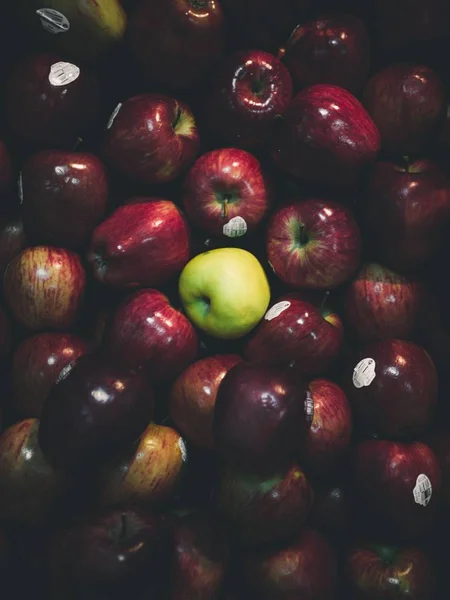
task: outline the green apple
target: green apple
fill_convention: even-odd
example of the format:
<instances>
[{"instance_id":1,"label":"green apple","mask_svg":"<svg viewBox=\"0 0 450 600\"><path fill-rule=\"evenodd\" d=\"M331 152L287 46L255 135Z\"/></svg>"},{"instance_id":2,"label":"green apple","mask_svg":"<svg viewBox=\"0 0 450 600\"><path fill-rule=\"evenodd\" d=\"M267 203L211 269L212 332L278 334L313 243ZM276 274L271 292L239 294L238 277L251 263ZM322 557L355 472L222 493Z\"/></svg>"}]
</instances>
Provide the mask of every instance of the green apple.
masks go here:
<instances>
[{"instance_id":1,"label":"green apple","mask_svg":"<svg viewBox=\"0 0 450 600\"><path fill-rule=\"evenodd\" d=\"M257 325L264 315L270 302L270 287L263 268L255 256L249 252L238 248L219 248L201 254L193 258L182 271L179 282L179 293L187 315L195 325L210 335L222 339L237 339L248 333Z\"/></svg>"}]
</instances>

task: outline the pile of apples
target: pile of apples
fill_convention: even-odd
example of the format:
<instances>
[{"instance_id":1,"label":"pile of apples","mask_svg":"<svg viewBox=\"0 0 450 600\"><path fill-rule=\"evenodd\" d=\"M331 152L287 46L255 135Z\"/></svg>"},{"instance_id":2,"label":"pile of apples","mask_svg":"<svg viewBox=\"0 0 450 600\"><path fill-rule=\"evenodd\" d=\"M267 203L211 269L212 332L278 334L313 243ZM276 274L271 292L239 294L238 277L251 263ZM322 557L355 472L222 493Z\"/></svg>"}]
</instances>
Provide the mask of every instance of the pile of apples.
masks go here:
<instances>
[{"instance_id":1,"label":"pile of apples","mask_svg":"<svg viewBox=\"0 0 450 600\"><path fill-rule=\"evenodd\" d=\"M76 600L435 600L449 598L448 567L450 524L450 322L448 317L450 230L450 6L448 0L276 0L50 0L17 0L2 8L1 38L0 237L0 597Z\"/></svg>"}]
</instances>

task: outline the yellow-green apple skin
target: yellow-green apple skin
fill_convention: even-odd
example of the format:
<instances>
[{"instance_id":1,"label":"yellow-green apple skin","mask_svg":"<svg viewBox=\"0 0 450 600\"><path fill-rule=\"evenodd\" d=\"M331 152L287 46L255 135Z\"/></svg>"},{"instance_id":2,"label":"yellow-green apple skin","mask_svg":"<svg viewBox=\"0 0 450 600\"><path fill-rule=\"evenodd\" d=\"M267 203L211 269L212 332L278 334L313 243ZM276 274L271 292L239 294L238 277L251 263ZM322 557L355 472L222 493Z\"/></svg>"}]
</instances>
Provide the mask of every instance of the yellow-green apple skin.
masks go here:
<instances>
[{"instance_id":1,"label":"yellow-green apple skin","mask_svg":"<svg viewBox=\"0 0 450 600\"><path fill-rule=\"evenodd\" d=\"M247 334L258 324L266 312L270 301L270 288L265 272L256 257L248 251L236 248L219 248L197 255L185 267L181 274L179 282L179 293L185 310L190 320L199 328L214 337L224 339L237 339Z\"/></svg>"}]
</instances>

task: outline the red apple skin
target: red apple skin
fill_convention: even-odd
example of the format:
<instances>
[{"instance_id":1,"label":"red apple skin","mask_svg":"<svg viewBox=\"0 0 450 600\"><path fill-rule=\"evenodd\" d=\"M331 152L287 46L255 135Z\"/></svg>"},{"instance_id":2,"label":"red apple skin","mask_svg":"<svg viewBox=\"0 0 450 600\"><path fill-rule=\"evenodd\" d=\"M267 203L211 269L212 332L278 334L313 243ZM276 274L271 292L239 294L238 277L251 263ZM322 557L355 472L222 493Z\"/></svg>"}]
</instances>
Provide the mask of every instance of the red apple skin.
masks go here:
<instances>
[{"instance_id":1,"label":"red apple skin","mask_svg":"<svg viewBox=\"0 0 450 600\"><path fill-rule=\"evenodd\" d=\"M437 137L440 125L443 125L446 113L446 96L444 87L438 76L428 67L403 63L395 63L375 74L369 81L364 89L362 99L363 105L371 116L381 135L381 147L389 153L399 155L422 152L433 139Z\"/></svg>"},{"instance_id":2,"label":"red apple skin","mask_svg":"<svg viewBox=\"0 0 450 600\"><path fill-rule=\"evenodd\" d=\"M86 341L80 337L72 334L62 333L40 333L27 338L18 346L13 355L11 380L14 407L17 413L26 418L40 418L43 405L53 385L56 381L62 369L78 358L89 351L89 347Z\"/></svg>"},{"instance_id":3,"label":"red apple skin","mask_svg":"<svg viewBox=\"0 0 450 600\"><path fill-rule=\"evenodd\" d=\"M359 350L351 365L344 374L347 393L355 415L362 427L372 434L387 438L402 438L419 435L425 432L431 425L438 399L438 378L436 368L429 354L420 346L404 340L389 339L370 343ZM375 360L375 378L370 382L355 380L356 367L365 357Z\"/></svg>"},{"instance_id":4,"label":"red apple skin","mask_svg":"<svg viewBox=\"0 0 450 600\"><path fill-rule=\"evenodd\" d=\"M143 368L146 374L155 382L166 382L174 379L195 359L198 348L198 338L195 330L185 315L171 306L167 297L156 289L145 289L134 293L122 302L113 316L111 326L106 335L105 349L109 356L129 368Z\"/></svg>"},{"instance_id":5,"label":"red apple skin","mask_svg":"<svg viewBox=\"0 0 450 600\"><path fill-rule=\"evenodd\" d=\"M285 47L283 59L291 74L296 88L300 89L315 84L330 84L342 87L354 94L359 93L368 77L370 64L370 39L364 23L357 17L347 14L329 14L297 26L292 33Z\"/></svg>"},{"instance_id":6,"label":"red apple skin","mask_svg":"<svg viewBox=\"0 0 450 600\"><path fill-rule=\"evenodd\" d=\"M301 294L291 293L281 297L274 302L267 313L269 319L265 318L257 327L251 336L245 348L245 355L248 360L273 364L295 366L296 371L300 374L307 377L323 373L328 369L337 358L342 347L343 335L343 329L342 322L336 313L322 314L318 308L304 299ZM270 310L276 305L288 307L275 317L271 317Z\"/></svg>"},{"instance_id":7,"label":"red apple skin","mask_svg":"<svg viewBox=\"0 0 450 600\"><path fill-rule=\"evenodd\" d=\"M190 259L190 234L187 222L173 202L156 198L148 198L147 202L127 204L118 208L94 230L87 258L93 269L94 275L99 282L112 286L126 288L133 287L160 287L172 280L183 268Z\"/></svg>"},{"instance_id":8,"label":"red apple skin","mask_svg":"<svg viewBox=\"0 0 450 600\"><path fill-rule=\"evenodd\" d=\"M0 304L0 359L7 359L11 353L12 343L12 333L11 324L9 319L5 311Z\"/></svg>"},{"instance_id":9,"label":"red apple skin","mask_svg":"<svg viewBox=\"0 0 450 600\"><path fill-rule=\"evenodd\" d=\"M24 230L23 221L20 216L8 217L2 216L4 217L0 217L0 277L3 277L4 273L9 262L23 250L25 249L28 244Z\"/></svg>"},{"instance_id":10,"label":"red apple skin","mask_svg":"<svg viewBox=\"0 0 450 600\"><path fill-rule=\"evenodd\" d=\"M334 382L323 379L315 379L309 383L309 389L314 405L313 419L302 447L300 456L302 465L316 475L329 473L344 455L350 446L353 423L351 407L343 390Z\"/></svg>"},{"instance_id":11,"label":"red apple skin","mask_svg":"<svg viewBox=\"0 0 450 600\"><path fill-rule=\"evenodd\" d=\"M363 171L375 160L380 148L380 135L374 122L359 101L345 89L333 85L317 84L303 90L295 96L285 113L283 121L272 145L272 156L277 165L284 171L311 184L327 185L336 188L351 187L358 181Z\"/></svg>"},{"instance_id":12,"label":"red apple skin","mask_svg":"<svg viewBox=\"0 0 450 600\"><path fill-rule=\"evenodd\" d=\"M301 528L307 517L313 503L313 491L302 469L295 464L285 469L267 476L261 476L239 470L230 466L224 467L220 475L216 495L216 502L219 513L229 521L232 527L232 533L240 545L251 547L280 542Z\"/></svg>"},{"instance_id":13,"label":"red apple skin","mask_svg":"<svg viewBox=\"0 0 450 600\"><path fill-rule=\"evenodd\" d=\"M103 142L103 154L111 166L127 177L141 184L150 185L167 183L173 180L189 167L196 157L199 147L199 137L194 117L189 107L182 102L164 95L156 94L141 94L125 101L112 121L108 125Z\"/></svg>"},{"instance_id":14,"label":"red apple skin","mask_svg":"<svg viewBox=\"0 0 450 600\"><path fill-rule=\"evenodd\" d=\"M5 110L7 122L15 134L28 142L49 147L61 147L66 148L74 145L78 137L84 134L93 124L99 112L100 102L100 92L97 79L89 70L81 68L79 77L66 85L54 86L49 82L49 74L52 65L65 59L52 54L37 54L24 59L15 69L7 85Z\"/></svg>"},{"instance_id":15,"label":"red apple skin","mask_svg":"<svg viewBox=\"0 0 450 600\"><path fill-rule=\"evenodd\" d=\"M254 592L256 598L267 600L292 600L297 597L306 600L333 600L336 596L338 577L338 569L336 556L331 546L323 536L309 527L305 527L297 535L295 539L284 547L263 549L250 553L243 557L243 568L244 576L250 589Z\"/></svg>"},{"instance_id":16,"label":"red apple skin","mask_svg":"<svg viewBox=\"0 0 450 600\"><path fill-rule=\"evenodd\" d=\"M32 156L25 165L21 173L22 199L22 211L27 237L35 244L46 244L64 247L75 250L85 247L94 228L103 218L107 208L108 192L107 174L101 161L93 154L78 152L69 152L58 150L44 150Z\"/></svg>"},{"instance_id":17,"label":"red apple skin","mask_svg":"<svg viewBox=\"0 0 450 600\"><path fill-rule=\"evenodd\" d=\"M446 174L436 165L428 159L421 159L406 165L385 161L376 163L370 173L366 183L366 192L360 207L368 239L375 253L384 264L400 272L408 272L419 269L433 258L446 240L447 230L450 223L450 181Z\"/></svg>"},{"instance_id":18,"label":"red apple skin","mask_svg":"<svg viewBox=\"0 0 450 600\"><path fill-rule=\"evenodd\" d=\"M291 287L318 290L328 290L340 285L352 277L360 264L361 256L361 236L359 228L352 214L347 208L332 201L317 199L306 199L282 206L273 214L269 222L266 235L266 248L268 259L274 272L283 282Z\"/></svg>"},{"instance_id":19,"label":"red apple skin","mask_svg":"<svg viewBox=\"0 0 450 600\"><path fill-rule=\"evenodd\" d=\"M223 53L225 38L225 24L221 3L215 0L169 0L162 4L156 0L148 0L139 4L130 14L129 27L129 37L132 50L148 79L156 84L169 86L173 90L185 90L193 86L207 75Z\"/></svg>"},{"instance_id":20,"label":"red apple skin","mask_svg":"<svg viewBox=\"0 0 450 600\"><path fill-rule=\"evenodd\" d=\"M430 447L420 442L403 443L394 441L373 439L360 442L355 449L353 471L358 493L369 514L380 519L383 526L387 528L391 534L404 539L419 539L432 529L436 518L441 490L441 474L438 462ZM426 506L416 502L414 492L419 475L425 475L431 483L432 493Z\"/></svg>"},{"instance_id":21,"label":"red apple skin","mask_svg":"<svg viewBox=\"0 0 450 600\"><path fill-rule=\"evenodd\" d=\"M372 599L395 600L399 598L407 598L413 600L434 600L436 589L436 575L434 567L427 555L419 547L409 546L398 548L388 547L369 544L353 547L345 558L345 570L353 600L367 600Z\"/></svg>"},{"instance_id":22,"label":"red apple skin","mask_svg":"<svg viewBox=\"0 0 450 600\"><path fill-rule=\"evenodd\" d=\"M450 434L446 432L435 432L431 437L430 442L430 446L434 453L440 465L442 478L442 498L446 507L450 507Z\"/></svg>"},{"instance_id":23,"label":"red apple skin","mask_svg":"<svg viewBox=\"0 0 450 600\"><path fill-rule=\"evenodd\" d=\"M191 364L183 371L172 385L169 394L169 409L171 417L176 426L187 440L199 447L208 450L214 450L213 426L214 408L218 389L227 372L234 366L243 360L240 356L231 354L221 354L204 358Z\"/></svg>"},{"instance_id":24,"label":"red apple skin","mask_svg":"<svg viewBox=\"0 0 450 600\"><path fill-rule=\"evenodd\" d=\"M277 120L282 116L293 97L293 84L289 72L282 62L272 54L259 50L241 50L229 56L218 69L207 104L206 116L209 129L227 145L250 149L266 145L273 137Z\"/></svg>"},{"instance_id":25,"label":"red apple skin","mask_svg":"<svg viewBox=\"0 0 450 600\"><path fill-rule=\"evenodd\" d=\"M33 246L25 249L10 262L6 270L3 283L4 297L17 321L26 328L35 331L46 329L59 330L67 330L77 321L82 306L86 282L85 272L79 256L69 250L48 246Z\"/></svg>"},{"instance_id":26,"label":"red apple skin","mask_svg":"<svg viewBox=\"0 0 450 600\"><path fill-rule=\"evenodd\" d=\"M217 236L224 236L224 225L237 216L243 218L247 225L247 232L252 233L267 215L271 207L273 199L272 186L263 172L259 160L251 154L243 150L235 148L224 148L210 151L202 155L191 168L183 184L183 204L189 222L206 233Z\"/></svg>"},{"instance_id":27,"label":"red apple skin","mask_svg":"<svg viewBox=\"0 0 450 600\"><path fill-rule=\"evenodd\" d=\"M393 338L410 338L416 331L420 320L423 303L423 290L420 283L403 275L397 273L377 263L363 263L355 278L349 284L344 296L343 307L343 315L346 322L359 340L365 342Z\"/></svg>"}]
</instances>

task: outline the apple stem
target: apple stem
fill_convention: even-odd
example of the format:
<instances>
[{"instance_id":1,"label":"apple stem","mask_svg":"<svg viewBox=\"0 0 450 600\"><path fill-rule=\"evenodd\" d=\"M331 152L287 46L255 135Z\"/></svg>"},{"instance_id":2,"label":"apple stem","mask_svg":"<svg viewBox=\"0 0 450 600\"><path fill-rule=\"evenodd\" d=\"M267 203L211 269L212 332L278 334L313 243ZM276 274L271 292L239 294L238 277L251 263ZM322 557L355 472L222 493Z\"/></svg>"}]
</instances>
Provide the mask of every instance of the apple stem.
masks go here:
<instances>
[{"instance_id":1,"label":"apple stem","mask_svg":"<svg viewBox=\"0 0 450 600\"><path fill-rule=\"evenodd\" d=\"M327 301L330 294L330 292L328 289L324 294L321 304L321 309L323 310L325 306Z\"/></svg>"},{"instance_id":2,"label":"apple stem","mask_svg":"<svg viewBox=\"0 0 450 600\"><path fill-rule=\"evenodd\" d=\"M226 197L225 196L223 207L223 212L222 216L223 218L227 218L228 216L228 205L229 199Z\"/></svg>"}]
</instances>

